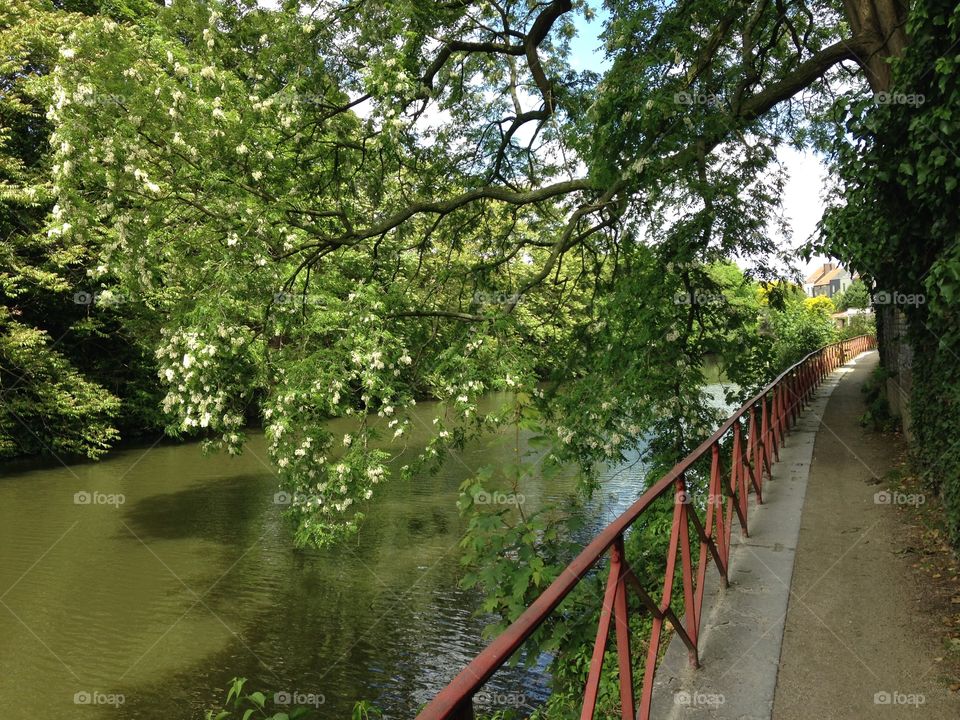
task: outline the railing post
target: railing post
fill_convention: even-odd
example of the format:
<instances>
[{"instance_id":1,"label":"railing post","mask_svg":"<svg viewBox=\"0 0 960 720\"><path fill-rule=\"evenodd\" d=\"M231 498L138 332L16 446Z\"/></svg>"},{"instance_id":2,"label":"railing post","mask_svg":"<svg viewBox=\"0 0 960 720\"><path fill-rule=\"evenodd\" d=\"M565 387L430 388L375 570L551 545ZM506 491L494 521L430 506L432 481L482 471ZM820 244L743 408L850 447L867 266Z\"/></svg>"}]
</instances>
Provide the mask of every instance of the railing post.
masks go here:
<instances>
[{"instance_id":1,"label":"railing post","mask_svg":"<svg viewBox=\"0 0 960 720\"><path fill-rule=\"evenodd\" d=\"M762 458L762 441L760 437L757 414L757 406L755 405L749 409L747 448L747 469L750 473L753 486L756 496L756 504L762 504L763 463Z\"/></svg>"},{"instance_id":2,"label":"railing post","mask_svg":"<svg viewBox=\"0 0 960 720\"><path fill-rule=\"evenodd\" d=\"M763 444L765 464L769 477L772 473L771 465L775 451L776 445L770 416L772 409L772 403L769 409L766 394L761 399L762 406L761 425L761 435Z\"/></svg>"},{"instance_id":3,"label":"railing post","mask_svg":"<svg viewBox=\"0 0 960 720\"><path fill-rule=\"evenodd\" d=\"M793 371L790 375L789 389L790 393L790 425L791 429L795 425L800 412L799 405L801 401L799 375L799 371Z\"/></svg>"},{"instance_id":4,"label":"railing post","mask_svg":"<svg viewBox=\"0 0 960 720\"><path fill-rule=\"evenodd\" d=\"M687 502L682 504L680 515L680 536L681 566L685 613L686 627L687 634L694 645L693 649L687 648L691 667L699 667L698 648L698 626L699 622L698 611L693 589L693 569L689 533L689 527L690 521L687 514L690 510L691 504ZM685 479L682 475L677 481L676 485L678 493L687 493Z\"/></svg>"},{"instance_id":5,"label":"railing post","mask_svg":"<svg viewBox=\"0 0 960 720\"><path fill-rule=\"evenodd\" d=\"M450 716L449 715L450 720L475 720L475 716L472 697L468 697L454 709Z\"/></svg>"},{"instance_id":6,"label":"railing post","mask_svg":"<svg viewBox=\"0 0 960 720\"><path fill-rule=\"evenodd\" d=\"M779 462L779 452L783 442L784 436L782 425L782 413L781 409L782 393L782 388L780 384L773 386L773 400L771 409L772 421L773 439L775 455L775 459Z\"/></svg>"},{"instance_id":7,"label":"railing post","mask_svg":"<svg viewBox=\"0 0 960 720\"><path fill-rule=\"evenodd\" d=\"M719 442L714 442L711 448L711 471L707 511L705 520L706 534L714 539L720 559L717 564L723 587L728 587L728 571L730 538L729 534L730 524L732 520L732 506L728 513L724 501L721 460ZM727 504L733 502L731 497Z\"/></svg>"},{"instance_id":8,"label":"railing post","mask_svg":"<svg viewBox=\"0 0 960 720\"><path fill-rule=\"evenodd\" d=\"M611 622L614 624L620 673L620 689L622 709L622 720L634 720L635 706L633 696L633 683L627 610L626 588L624 582L624 554L623 537L621 533L610 547L610 567L587 681L584 693L584 700L581 712L581 720L590 720L594 717L598 696L604 657L608 641Z\"/></svg>"},{"instance_id":9,"label":"railing post","mask_svg":"<svg viewBox=\"0 0 960 720\"><path fill-rule=\"evenodd\" d=\"M743 445L741 425L739 420L733 425L734 431L731 465L731 493L734 507L741 525L741 533L743 537L749 537L747 510L747 499L746 470L743 458Z\"/></svg>"},{"instance_id":10,"label":"railing post","mask_svg":"<svg viewBox=\"0 0 960 720\"><path fill-rule=\"evenodd\" d=\"M611 549L611 566L616 564L618 577L616 593L614 603L614 619L618 661L622 720L635 720L635 703L633 685L633 672L626 584L623 579L623 569L625 562L623 536L619 536Z\"/></svg>"}]
</instances>

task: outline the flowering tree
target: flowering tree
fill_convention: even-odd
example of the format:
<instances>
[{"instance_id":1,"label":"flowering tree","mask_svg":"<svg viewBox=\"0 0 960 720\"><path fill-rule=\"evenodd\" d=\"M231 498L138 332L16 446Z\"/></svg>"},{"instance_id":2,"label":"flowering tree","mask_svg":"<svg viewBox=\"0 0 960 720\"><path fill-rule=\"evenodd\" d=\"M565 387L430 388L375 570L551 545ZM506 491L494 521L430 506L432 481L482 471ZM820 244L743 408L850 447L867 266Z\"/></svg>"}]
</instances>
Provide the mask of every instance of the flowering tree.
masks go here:
<instances>
[{"instance_id":1,"label":"flowering tree","mask_svg":"<svg viewBox=\"0 0 960 720\"><path fill-rule=\"evenodd\" d=\"M83 246L78 238L46 235L40 231L54 202L50 173L49 122L44 120L50 72L69 33L87 17L81 13L97 12L99 3L67 0L56 5L42 0L25 0L0 6L0 274L0 457L45 453L65 457L73 455L101 456L122 431L149 428L159 415L147 356L125 328L115 306L94 315L89 313L91 297L85 279L85 267L95 258L96 249ZM148 0L114 0L102 3L104 11L128 19L158 7ZM148 324L140 324L141 334L149 337Z\"/></svg>"},{"instance_id":2,"label":"flowering tree","mask_svg":"<svg viewBox=\"0 0 960 720\"><path fill-rule=\"evenodd\" d=\"M416 397L445 401L420 462L432 463L472 434L509 419L543 436L547 464L575 460L587 467L636 447L640 428L657 429L653 450L666 463L709 429L716 418L702 392L702 358L730 350L730 337L752 321L729 302L701 302L721 287L708 269L714 261L736 254L767 257L782 185L773 156L780 138L821 134L831 79L860 54L876 49L876 23L862 19L850 37L837 9L828 3L613 4L605 37L613 65L603 79L568 62L574 12L591 14L583 3L422 3L399 0L293 3L271 12L243 2L180 0L151 20L132 25L98 17L81 24L60 51L49 118L55 125L54 208L47 235L101 249L93 277L161 313L166 329L157 351L173 432L203 431L230 451L239 451L248 419L259 415L266 424L273 459L292 492L300 542L323 544L356 530L362 504L388 475L387 458L406 438ZM515 399L503 412L478 416L476 399L489 389L510 389ZM358 430L333 438L323 423L332 416L355 416ZM777 105L811 87L806 107Z\"/></svg>"}]
</instances>

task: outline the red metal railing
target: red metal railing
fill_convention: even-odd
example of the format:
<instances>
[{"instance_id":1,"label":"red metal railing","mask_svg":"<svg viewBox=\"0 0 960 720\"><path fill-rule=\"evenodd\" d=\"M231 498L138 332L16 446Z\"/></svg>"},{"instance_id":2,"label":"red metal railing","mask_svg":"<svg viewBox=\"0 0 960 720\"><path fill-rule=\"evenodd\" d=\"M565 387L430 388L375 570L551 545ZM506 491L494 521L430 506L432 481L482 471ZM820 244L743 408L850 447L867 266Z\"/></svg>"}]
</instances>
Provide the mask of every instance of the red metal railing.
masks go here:
<instances>
[{"instance_id":1,"label":"red metal railing","mask_svg":"<svg viewBox=\"0 0 960 720\"><path fill-rule=\"evenodd\" d=\"M664 623L668 621L687 648L691 665L699 668L698 643L705 575L711 560L716 564L721 582L726 588L733 519L735 515L743 535L747 536L748 496L752 490L758 504L762 502L764 474L769 476L772 463L777 461L785 436L824 378L848 359L875 346L875 337L862 336L819 348L785 371L745 404L708 439L646 491L629 509L611 523L578 555L528 609L465 667L419 714L417 720L462 720L474 718L472 697L540 625L609 550L610 557L608 576L580 720L594 718L604 657L612 624L615 628L622 720L648 720ZM624 555L624 533L656 500L672 492L674 496L673 520L662 593L658 603L643 588ZM627 599L628 588L634 590L653 618L639 705L635 701ZM708 495L703 503L691 502L685 477L697 463L710 460ZM672 607L678 550L681 564L683 621ZM729 480L725 482L721 446L732 437ZM699 562L694 569L690 525L696 530L694 542L698 542ZM702 505L705 517L698 516Z\"/></svg>"}]
</instances>

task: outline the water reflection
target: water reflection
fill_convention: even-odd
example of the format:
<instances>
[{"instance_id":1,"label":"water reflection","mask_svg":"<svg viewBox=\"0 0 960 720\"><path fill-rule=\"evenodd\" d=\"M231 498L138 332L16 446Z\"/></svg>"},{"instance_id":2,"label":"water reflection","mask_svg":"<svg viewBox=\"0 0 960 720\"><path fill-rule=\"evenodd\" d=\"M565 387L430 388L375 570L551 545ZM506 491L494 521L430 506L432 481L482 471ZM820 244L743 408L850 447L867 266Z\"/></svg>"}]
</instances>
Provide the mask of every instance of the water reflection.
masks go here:
<instances>
[{"instance_id":1,"label":"water reflection","mask_svg":"<svg viewBox=\"0 0 960 720\"><path fill-rule=\"evenodd\" d=\"M277 480L267 463L264 437L255 434L242 457L204 456L195 444L121 450L100 463L38 469L8 467L0 486L0 687L7 718L197 718L221 700L227 683L235 674L250 678L250 686L324 696L322 717L347 718L355 700L366 698L387 710L387 718L408 718L483 647L477 595L460 589L457 542L464 529L455 506L459 483L481 466L512 460L516 435L512 431L475 444L447 462L439 473L382 487L356 540L326 552L294 550L281 508L272 502ZM607 474L584 535L586 539L633 501L640 487L641 466L631 463ZM544 678L540 671L511 670L498 674L493 692L524 693L532 700L542 697ZM569 475L523 488L531 507L569 497L576 481ZM124 494L123 505L76 505L73 496L79 491ZM78 692L123 694L123 706L74 704ZM425 439L432 408L423 406L412 448Z\"/></svg>"}]
</instances>

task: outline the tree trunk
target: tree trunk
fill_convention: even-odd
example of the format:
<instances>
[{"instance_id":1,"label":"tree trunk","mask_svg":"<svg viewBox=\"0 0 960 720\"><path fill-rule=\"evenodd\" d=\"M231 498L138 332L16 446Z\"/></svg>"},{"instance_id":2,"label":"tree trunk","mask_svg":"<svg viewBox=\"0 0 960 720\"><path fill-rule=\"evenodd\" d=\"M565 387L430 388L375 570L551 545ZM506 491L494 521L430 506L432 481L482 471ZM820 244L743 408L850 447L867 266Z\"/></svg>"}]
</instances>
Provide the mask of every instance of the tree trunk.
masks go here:
<instances>
[{"instance_id":1,"label":"tree trunk","mask_svg":"<svg viewBox=\"0 0 960 720\"><path fill-rule=\"evenodd\" d=\"M853 34L867 38L866 56L857 58L874 92L888 91L891 87L891 73L888 59L901 55L908 42L905 26L908 10L908 2L904 0L844 0L845 12Z\"/></svg>"}]
</instances>

